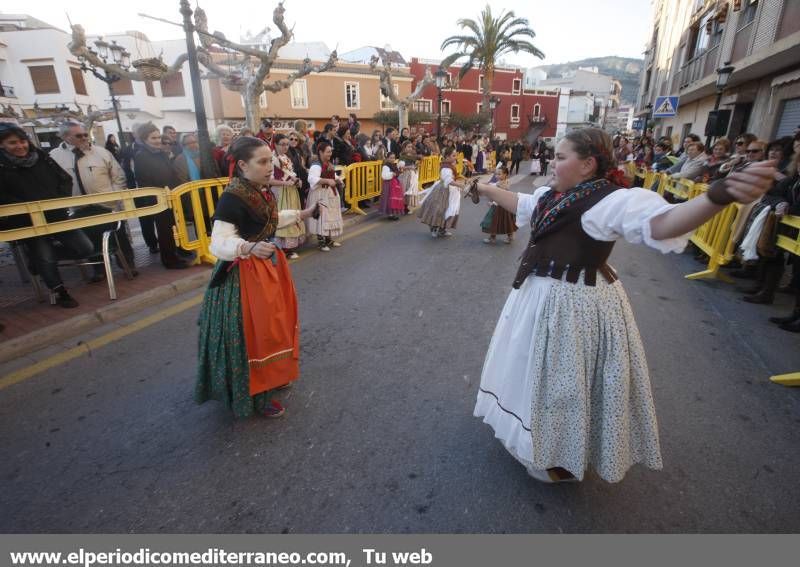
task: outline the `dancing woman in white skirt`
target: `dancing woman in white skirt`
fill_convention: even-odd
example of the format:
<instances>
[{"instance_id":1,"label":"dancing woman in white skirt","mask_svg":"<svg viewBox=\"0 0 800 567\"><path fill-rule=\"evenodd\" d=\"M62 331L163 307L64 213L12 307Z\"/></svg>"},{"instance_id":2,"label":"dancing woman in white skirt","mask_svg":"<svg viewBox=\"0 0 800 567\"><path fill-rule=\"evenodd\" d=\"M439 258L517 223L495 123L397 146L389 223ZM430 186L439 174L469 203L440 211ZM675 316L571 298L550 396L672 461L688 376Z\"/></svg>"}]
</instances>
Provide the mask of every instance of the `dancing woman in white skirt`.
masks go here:
<instances>
[{"instance_id":1,"label":"dancing woman in white skirt","mask_svg":"<svg viewBox=\"0 0 800 567\"><path fill-rule=\"evenodd\" d=\"M684 250L689 233L732 202L750 203L770 188L774 163L760 162L711 186L706 195L672 206L655 193L640 188L624 189L609 181L616 169L610 137L599 129L589 128L570 132L557 146L553 186L539 188L531 195L514 193L478 183L477 191L516 215L517 226L531 228L531 236L510 294L501 313L486 356L474 413L494 429L495 435L533 477L546 482L582 480L589 467L607 482L619 482L632 465L639 463L653 469L662 468L656 417L643 347L627 296L613 269L606 262L617 239L644 244L664 253Z\"/></svg>"}]
</instances>

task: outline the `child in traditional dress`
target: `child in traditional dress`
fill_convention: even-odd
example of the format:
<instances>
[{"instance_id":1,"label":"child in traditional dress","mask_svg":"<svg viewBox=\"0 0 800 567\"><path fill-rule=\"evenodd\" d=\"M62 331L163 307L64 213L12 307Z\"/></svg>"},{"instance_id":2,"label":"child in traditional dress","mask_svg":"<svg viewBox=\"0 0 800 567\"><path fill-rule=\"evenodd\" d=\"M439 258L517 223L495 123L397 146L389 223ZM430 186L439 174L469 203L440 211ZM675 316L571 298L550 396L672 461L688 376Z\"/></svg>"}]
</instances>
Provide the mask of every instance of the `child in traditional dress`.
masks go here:
<instances>
[{"instance_id":1,"label":"child in traditional dress","mask_svg":"<svg viewBox=\"0 0 800 567\"><path fill-rule=\"evenodd\" d=\"M482 231L490 235L482 241L487 244L495 244L497 234L506 234L505 242L510 245L513 241L513 235L517 228L514 214L498 206L493 201L481 224ZM498 178L494 185L500 189L509 190L509 169L504 165L500 165L496 173Z\"/></svg>"},{"instance_id":2,"label":"child in traditional dress","mask_svg":"<svg viewBox=\"0 0 800 567\"><path fill-rule=\"evenodd\" d=\"M399 215L404 214L405 204L402 186L398 178L400 170L394 153L390 152L383 163L381 176L382 178L382 189L379 207L380 212L385 215L391 220L399 220Z\"/></svg>"},{"instance_id":3,"label":"child in traditional dress","mask_svg":"<svg viewBox=\"0 0 800 567\"><path fill-rule=\"evenodd\" d=\"M401 172L398 178L403 188L405 201L405 214L410 214L411 211L419 206L419 197L418 172L417 165L418 159L413 142L409 140L402 145L399 165Z\"/></svg>"},{"instance_id":4,"label":"child in traditional dress","mask_svg":"<svg viewBox=\"0 0 800 567\"><path fill-rule=\"evenodd\" d=\"M307 233L317 235L319 249L324 252L329 252L333 248L339 247L342 245L333 238L338 237L343 233L343 221L340 207L339 192L343 190L343 185L336 177L335 168L331 162L332 152L332 147L327 141L320 141L317 146L317 155L309 170L308 175L309 184L311 188L307 200L307 206L313 209L319 202L321 214L318 218L310 218L306 220Z\"/></svg>"},{"instance_id":5,"label":"child in traditional dress","mask_svg":"<svg viewBox=\"0 0 800 567\"><path fill-rule=\"evenodd\" d=\"M642 243L663 253L683 251L691 232L733 202L748 203L760 198L772 185L775 162L758 162L711 185L707 193L680 204L670 204L657 194L641 188L623 189L613 175L617 171L610 137L600 129L586 128L568 132L556 148L553 187L540 187L530 196L479 183L474 188L516 216L517 225L531 227L531 238L487 352L474 413L492 427L496 436L533 477L544 482L579 481L590 467L606 482L620 482L629 468L638 462L651 469L662 469L657 423L645 354L628 299L614 269L606 263L616 240L623 238L630 243Z\"/></svg>"},{"instance_id":6,"label":"child in traditional dress","mask_svg":"<svg viewBox=\"0 0 800 567\"><path fill-rule=\"evenodd\" d=\"M454 150L450 147L442 154L440 178L433 186L422 193L423 199L417 215L421 222L430 226L432 238L453 236L451 230L456 227L460 210L461 196L461 191L464 187L464 179L456 179L455 163L456 159Z\"/></svg>"},{"instance_id":7,"label":"child in traditional dress","mask_svg":"<svg viewBox=\"0 0 800 567\"><path fill-rule=\"evenodd\" d=\"M276 198L279 211L286 210L298 210L302 208L302 203L299 192L302 182L296 174L289 154L290 142L289 137L283 134L276 134L274 138L275 146L273 157L273 164L274 170L272 178L269 184ZM297 250L305 240L305 225L302 221L291 225L276 229L274 243L281 248L290 260L299 258Z\"/></svg>"}]
</instances>

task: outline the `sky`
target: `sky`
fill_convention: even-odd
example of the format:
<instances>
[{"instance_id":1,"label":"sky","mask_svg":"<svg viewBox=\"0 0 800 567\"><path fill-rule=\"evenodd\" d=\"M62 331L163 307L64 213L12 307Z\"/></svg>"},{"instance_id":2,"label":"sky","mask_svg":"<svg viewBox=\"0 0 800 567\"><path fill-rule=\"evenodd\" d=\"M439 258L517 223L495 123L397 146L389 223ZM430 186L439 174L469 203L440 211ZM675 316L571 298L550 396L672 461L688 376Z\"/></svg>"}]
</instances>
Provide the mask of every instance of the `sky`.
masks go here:
<instances>
[{"instance_id":1,"label":"sky","mask_svg":"<svg viewBox=\"0 0 800 567\"><path fill-rule=\"evenodd\" d=\"M295 41L324 41L331 50L338 45L339 54L367 45L383 46L390 45L408 60L412 57L439 59L443 56L439 46L446 37L461 33L456 21L461 18L477 19L487 0L435 0L396 2L341 2L314 0L285 0L285 19L290 28L294 24ZM651 0L505 0L492 4L493 11L513 10L517 17L527 18L536 35L534 43L545 55L544 61L527 54L507 56L505 62L525 67L561 63L599 56L617 56L641 58L650 23ZM132 30L141 31L152 40L176 39L182 36L180 28L139 17L139 12L174 21L180 21L179 0L135 0L131 2L111 2L94 0L66 3L61 0L32 0L16 5L15 13L23 12L68 31L67 11L73 23L80 23L89 35L100 35ZM275 30L271 20L277 1L253 0L200 0L199 4L207 12L210 31L221 31L230 39L238 40L240 33L250 30L256 32L267 26ZM364 7L359 14L355 7Z\"/></svg>"}]
</instances>

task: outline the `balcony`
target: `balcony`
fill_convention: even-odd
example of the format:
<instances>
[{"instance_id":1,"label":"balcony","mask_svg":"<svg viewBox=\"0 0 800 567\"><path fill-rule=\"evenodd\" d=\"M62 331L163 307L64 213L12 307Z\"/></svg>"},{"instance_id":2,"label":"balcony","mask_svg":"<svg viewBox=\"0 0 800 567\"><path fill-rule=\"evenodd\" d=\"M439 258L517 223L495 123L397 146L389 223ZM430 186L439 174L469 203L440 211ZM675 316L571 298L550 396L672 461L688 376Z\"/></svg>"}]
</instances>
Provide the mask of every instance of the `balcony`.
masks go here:
<instances>
[{"instance_id":1,"label":"balcony","mask_svg":"<svg viewBox=\"0 0 800 567\"><path fill-rule=\"evenodd\" d=\"M678 85L679 89L684 89L693 83L702 79L715 73L718 66L719 50L719 45L715 45L689 61L682 67L678 74L679 78Z\"/></svg>"},{"instance_id":2,"label":"balcony","mask_svg":"<svg viewBox=\"0 0 800 567\"><path fill-rule=\"evenodd\" d=\"M16 98L14 87L9 85L0 84L0 97L11 98Z\"/></svg>"}]
</instances>

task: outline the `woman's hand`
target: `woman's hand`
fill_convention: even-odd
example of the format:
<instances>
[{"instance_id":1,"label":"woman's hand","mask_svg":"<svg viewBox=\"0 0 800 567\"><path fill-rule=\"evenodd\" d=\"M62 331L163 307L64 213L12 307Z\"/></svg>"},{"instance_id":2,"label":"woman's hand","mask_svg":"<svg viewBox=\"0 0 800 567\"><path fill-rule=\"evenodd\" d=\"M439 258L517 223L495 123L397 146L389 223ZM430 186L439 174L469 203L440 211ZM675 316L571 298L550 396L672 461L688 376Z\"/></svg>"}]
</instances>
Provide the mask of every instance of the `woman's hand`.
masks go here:
<instances>
[{"instance_id":1,"label":"woman's hand","mask_svg":"<svg viewBox=\"0 0 800 567\"><path fill-rule=\"evenodd\" d=\"M725 179L725 187L728 193L739 203L746 204L754 201L758 199L762 196L772 187L776 170L776 161L772 161L754 162L742 170L729 174Z\"/></svg>"},{"instance_id":2,"label":"woman's hand","mask_svg":"<svg viewBox=\"0 0 800 567\"><path fill-rule=\"evenodd\" d=\"M255 244L249 250L249 254L261 259L267 259L271 258L274 253L276 249L275 245L271 243L262 241Z\"/></svg>"},{"instance_id":3,"label":"woman's hand","mask_svg":"<svg viewBox=\"0 0 800 567\"><path fill-rule=\"evenodd\" d=\"M314 217L314 218L318 218L318 214L320 203L316 203L315 206L304 209L300 211L300 219L303 220Z\"/></svg>"}]
</instances>

